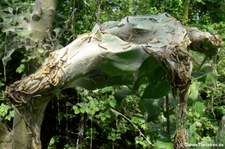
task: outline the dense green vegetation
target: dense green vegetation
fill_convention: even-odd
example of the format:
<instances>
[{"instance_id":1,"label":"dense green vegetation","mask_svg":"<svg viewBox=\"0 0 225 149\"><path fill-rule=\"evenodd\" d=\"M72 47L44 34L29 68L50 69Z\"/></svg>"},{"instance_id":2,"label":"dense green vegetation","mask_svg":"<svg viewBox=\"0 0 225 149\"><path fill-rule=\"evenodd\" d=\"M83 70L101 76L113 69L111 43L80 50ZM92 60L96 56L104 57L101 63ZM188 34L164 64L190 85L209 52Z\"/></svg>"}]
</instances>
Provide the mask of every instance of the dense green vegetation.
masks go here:
<instances>
[{"instance_id":1,"label":"dense green vegetation","mask_svg":"<svg viewBox=\"0 0 225 149\"><path fill-rule=\"evenodd\" d=\"M130 86L116 86L90 91L80 88L63 90L57 93L53 100L49 103L42 129L42 136L43 148L92 148L148 148L152 142L156 148L159 147L173 148L171 142L174 136L175 130L175 125L174 104L170 96L156 99L146 99L149 94L148 84L144 84L141 82ZM225 41L225 2L217 0L191 0L187 6L187 0L162 0L158 1L152 0L92 0L87 1L73 0L59 1L57 12L51 35L43 44L29 44L29 36L24 29L23 22L29 20L29 15L32 10L33 1L5 0L0 1L0 36L1 40L0 45L0 56L2 60L0 67L0 87L3 91L6 86L26 75L32 73L43 61L52 50L58 49L66 45L75 39L78 35L90 31L96 23L101 23L112 20L119 20L123 17L128 15L155 14L163 12L167 12L179 20L190 26L196 26L201 29L221 36L223 41ZM225 144L224 139L221 138L225 132L220 129L222 115L225 115L225 73L224 69L225 63L225 52L222 47L216 55L209 53L203 55L192 51L193 63L194 66L192 84L190 88L188 107L188 114L186 126L189 137L189 144L204 143L202 144L217 143ZM13 112L14 107L4 98L2 92L0 94L0 115L3 120L10 128L12 124ZM157 74L165 75L164 72L158 72L156 68L151 74ZM148 80L150 78L143 78L150 82L162 78L155 78L155 80ZM150 58L145 64L154 63ZM156 89L156 94L164 93ZM189 9L188 16L185 15ZM143 70L147 66L143 65Z\"/></svg>"}]
</instances>

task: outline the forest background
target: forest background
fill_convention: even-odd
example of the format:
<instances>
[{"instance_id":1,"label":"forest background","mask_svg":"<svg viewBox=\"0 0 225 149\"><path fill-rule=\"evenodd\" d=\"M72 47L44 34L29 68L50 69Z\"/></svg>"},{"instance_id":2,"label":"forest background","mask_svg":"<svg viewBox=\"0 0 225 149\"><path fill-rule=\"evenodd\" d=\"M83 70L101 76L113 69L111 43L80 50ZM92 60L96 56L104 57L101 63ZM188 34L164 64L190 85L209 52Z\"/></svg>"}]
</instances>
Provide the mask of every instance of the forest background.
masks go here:
<instances>
[{"instance_id":1,"label":"forest background","mask_svg":"<svg viewBox=\"0 0 225 149\"><path fill-rule=\"evenodd\" d=\"M4 91L6 86L14 82L31 73L41 65L43 61L51 51L62 48L77 38L78 35L91 31L96 23L102 23L106 21L119 20L124 17L130 15L140 15L155 14L167 12L187 26L194 26L204 31L220 35L223 41L225 41L225 0L116 0L72 0L58 1L57 10L52 29L52 33L45 39L46 41L35 46L30 45L26 39L30 37L23 29L23 24L28 21L34 5L34 1L28 0L0 0L0 55L2 62L0 65L0 89ZM43 148L148 148L150 141L156 146L172 148L172 141L175 131L175 124L174 107L172 103L166 103L166 98L142 101L142 95L145 91L147 85L143 84L135 90L129 86L116 86L90 91L80 88L63 90L57 93L54 100L51 100L48 105L45 118L42 127L42 132L41 139ZM188 139L190 144L202 143L203 144L223 143L225 147L224 139L220 138L225 135L225 128L221 127L225 122L221 120L225 112L225 72L224 68L225 62L224 46L219 50L217 55L207 54L203 55L192 51L194 66L192 84L190 88L188 106L188 114L186 126L188 133ZM0 96L0 114L2 122L7 125L8 129L12 128L12 121L14 114L14 106L6 99L1 91ZM166 110L166 104L170 110ZM167 119L169 116L169 124Z\"/></svg>"}]
</instances>

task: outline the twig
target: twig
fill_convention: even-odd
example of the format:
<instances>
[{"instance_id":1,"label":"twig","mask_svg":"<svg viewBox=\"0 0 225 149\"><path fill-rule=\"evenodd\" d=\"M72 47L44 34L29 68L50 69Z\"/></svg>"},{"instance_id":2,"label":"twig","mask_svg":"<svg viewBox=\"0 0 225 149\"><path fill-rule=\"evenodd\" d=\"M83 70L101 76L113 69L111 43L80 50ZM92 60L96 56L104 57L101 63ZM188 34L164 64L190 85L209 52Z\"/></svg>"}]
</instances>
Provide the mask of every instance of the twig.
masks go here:
<instances>
[{"instance_id":1,"label":"twig","mask_svg":"<svg viewBox=\"0 0 225 149\"><path fill-rule=\"evenodd\" d=\"M169 97L167 94L166 99L166 112L167 126L167 132L170 137L170 121L169 108Z\"/></svg>"},{"instance_id":2,"label":"twig","mask_svg":"<svg viewBox=\"0 0 225 149\"><path fill-rule=\"evenodd\" d=\"M203 61L201 63L197 70L200 71L203 66L208 59L208 57L205 57Z\"/></svg>"},{"instance_id":3,"label":"twig","mask_svg":"<svg viewBox=\"0 0 225 149\"><path fill-rule=\"evenodd\" d=\"M133 125L135 129L137 129L142 137L152 146L154 146L145 136L142 132L138 127L139 126L137 126L127 117L121 113L113 109L110 110L117 115L119 115L123 117L124 118Z\"/></svg>"},{"instance_id":4,"label":"twig","mask_svg":"<svg viewBox=\"0 0 225 149\"><path fill-rule=\"evenodd\" d=\"M212 94L211 93L210 104L210 109L212 114L215 120L216 118L216 116L214 112L214 101L217 87L217 81L216 79L213 83Z\"/></svg>"}]
</instances>

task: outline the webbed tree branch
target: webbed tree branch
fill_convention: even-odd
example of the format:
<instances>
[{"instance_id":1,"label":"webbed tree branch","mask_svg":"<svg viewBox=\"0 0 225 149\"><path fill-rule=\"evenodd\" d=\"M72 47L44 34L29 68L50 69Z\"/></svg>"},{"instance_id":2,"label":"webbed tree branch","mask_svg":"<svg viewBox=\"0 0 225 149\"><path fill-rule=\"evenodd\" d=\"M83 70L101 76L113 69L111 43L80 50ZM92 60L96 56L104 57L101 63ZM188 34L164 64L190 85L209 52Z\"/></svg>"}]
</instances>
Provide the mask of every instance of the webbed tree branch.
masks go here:
<instances>
[{"instance_id":1,"label":"webbed tree branch","mask_svg":"<svg viewBox=\"0 0 225 149\"><path fill-rule=\"evenodd\" d=\"M34 131L38 128L32 126L35 120L27 114L27 110L31 113L36 110L43 111L45 108L38 108L40 104L48 101L51 94L58 89L74 87L80 86L89 89L101 88L107 86L127 84L133 84L135 74L146 58L152 56L162 64L167 71L169 80L172 87L172 91L177 104L176 110L177 124L177 134L175 138L175 148L187 148L187 139L184 125L186 120L187 95L188 89L191 83L191 79L192 65L189 52L186 50L190 45L196 50L202 52L217 49L221 44L221 40L216 36L190 28L184 26L177 20L166 13L163 14L144 16L132 16L126 17L119 22L107 22L94 28L92 32L84 34L79 37L74 41L62 49L52 52L39 69L29 76L18 81L6 88L5 94L10 100L18 108L30 129L32 134L39 135ZM207 47L199 48L198 44L209 43L213 49L203 49Z\"/></svg>"}]
</instances>

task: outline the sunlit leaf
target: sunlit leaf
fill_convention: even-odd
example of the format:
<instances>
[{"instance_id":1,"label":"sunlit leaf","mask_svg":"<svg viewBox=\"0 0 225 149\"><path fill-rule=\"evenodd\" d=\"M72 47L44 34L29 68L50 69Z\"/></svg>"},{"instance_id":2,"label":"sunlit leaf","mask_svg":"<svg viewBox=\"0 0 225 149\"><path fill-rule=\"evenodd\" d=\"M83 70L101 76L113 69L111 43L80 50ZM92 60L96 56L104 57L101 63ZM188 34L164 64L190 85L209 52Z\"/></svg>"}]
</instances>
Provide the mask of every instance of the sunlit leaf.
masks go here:
<instances>
[{"instance_id":1,"label":"sunlit leaf","mask_svg":"<svg viewBox=\"0 0 225 149\"><path fill-rule=\"evenodd\" d=\"M24 64L20 64L20 65L16 70L16 72L21 73L25 70L25 65Z\"/></svg>"},{"instance_id":2,"label":"sunlit leaf","mask_svg":"<svg viewBox=\"0 0 225 149\"><path fill-rule=\"evenodd\" d=\"M188 96L190 100L191 98L192 101L197 99L199 92L199 83L197 81L193 81L189 88L189 96Z\"/></svg>"},{"instance_id":3,"label":"sunlit leaf","mask_svg":"<svg viewBox=\"0 0 225 149\"><path fill-rule=\"evenodd\" d=\"M204 103L202 102L197 101L194 105L193 107L196 112L201 115L204 111L205 109Z\"/></svg>"},{"instance_id":4,"label":"sunlit leaf","mask_svg":"<svg viewBox=\"0 0 225 149\"><path fill-rule=\"evenodd\" d=\"M164 142L159 140L155 142L157 143L154 144L154 148L157 149L165 149L163 148L168 149L174 149L173 144L172 142Z\"/></svg>"}]
</instances>

